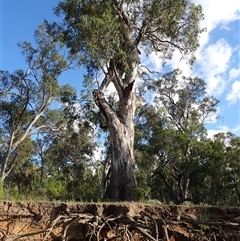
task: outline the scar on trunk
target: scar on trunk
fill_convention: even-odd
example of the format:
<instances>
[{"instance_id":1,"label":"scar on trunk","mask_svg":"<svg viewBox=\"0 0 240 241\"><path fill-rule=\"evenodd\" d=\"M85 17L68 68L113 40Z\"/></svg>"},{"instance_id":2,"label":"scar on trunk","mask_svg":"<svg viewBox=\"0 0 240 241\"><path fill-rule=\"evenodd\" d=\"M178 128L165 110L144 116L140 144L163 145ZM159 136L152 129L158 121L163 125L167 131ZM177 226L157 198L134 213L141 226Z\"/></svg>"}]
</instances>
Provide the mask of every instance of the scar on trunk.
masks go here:
<instances>
[{"instance_id":1,"label":"scar on trunk","mask_svg":"<svg viewBox=\"0 0 240 241\"><path fill-rule=\"evenodd\" d=\"M128 98L131 91L135 82L135 80L134 80L124 89L123 94L124 98Z\"/></svg>"}]
</instances>

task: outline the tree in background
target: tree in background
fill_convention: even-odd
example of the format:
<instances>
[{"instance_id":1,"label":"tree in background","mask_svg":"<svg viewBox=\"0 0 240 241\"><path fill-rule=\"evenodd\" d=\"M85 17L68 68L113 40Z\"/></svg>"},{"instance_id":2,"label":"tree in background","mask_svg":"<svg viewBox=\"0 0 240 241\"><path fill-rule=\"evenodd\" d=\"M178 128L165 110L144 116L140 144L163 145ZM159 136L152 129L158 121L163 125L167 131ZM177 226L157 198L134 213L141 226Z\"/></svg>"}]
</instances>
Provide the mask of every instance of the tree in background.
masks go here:
<instances>
[{"instance_id":1,"label":"tree in background","mask_svg":"<svg viewBox=\"0 0 240 241\"><path fill-rule=\"evenodd\" d=\"M227 152L226 165L226 169L229 174L230 177L228 181L230 185L228 189L233 191L229 194L229 196L231 201L230 205L236 205L236 204L240 205L240 174L239 176L240 170L240 138L239 136L235 136L230 133L229 134L230 136L229 145L227 145Z\"/></svg>"},{"instance_id":2,"label":"tree in background","mask_svg":"<svg viewBox=\"0 0 240 241\"><path fill-rule=\"evenodd\" d=\"M17 70L12 74L6 71L1 71L0 92L0 143L0 178L3 182L17 165L18 161L22 161L27 149L27 145L31 145L30 139L33 135L37 135L40 131L52 130L52 131L61 129L63 126L53 122L48 122L48 115L51 111L50 108L51 104L59 98L60 94L60 88L57 79L61 73L69 68L67 62L61 52L59 47L46 32L43 24L35 32L36 48L27 42L23 42L20 46L25 57L28 67L26 73L22 70ZM30 156L31 150L28 151Z\"/></svg>"},{"instance_id":3,"label":"tree in background","mask_svg":"<svg viewBox=\"0 0 240 241\"><path fill-rule=\"evenodd\" d=\"M199 27L199 22L203 17L201 7L195 5L189 0L175 1L171 0L121 1L115 0L97 1L75 0L67 0L59 3L55 10L55 14L64 16L62 23L47 24L53 36L68 47L72 56L76 57L80 65L85 66L88 71L88 79L93 79L100 70L104 78L93 92L94 100L105 120L105 127L110 131L111 151L111 174L107 197L116 200L135 200L136 182L134 168L135 163L134 148L134 118L139 99L136 93L137 83L140 77L141 51L146 54L157 53L164 60L171 59L174 50L179 50L184 58L187 57L190 63L194 61L193 52L198 48L198 36L202 31ZM110 83L114 85L118 98L113 104L107 101L106 91Z\"/></svg>"},{"instance_id":4,"label":"tree in background","mask_svg":"<svg viewBox=\"0 0 240 241\"><path fill-rule=\"evenodd\" d=\"M205 82L198 78L190 78L180 77L180 72L176 70L165 75L160 80L153 82L149 88L154 90L156 94L155 101L157 107L146 110L144 108L140 114L138 122L138 141L136 145L138 152L139 164L141 168L144 162L148 163L146 167L150 175L152 175L153 187L155 182L156 188L161 182L164 193L167 189L168 194L166 199L175 203L181 203L185 200L192 200L192 195L190 191L190 185L196 185L192 182L192 178L201 170L201 166L205 163L207 157L205 139L206 141L206 131L204 127L204 121L215 114L218 101L214 98L207 95ZM156 195L163 195L158 189ZM159 198L159 196L154 196L154 198Z\"/></svg>"},{"instance_id":5,"label":"tree in background","mask_svg":"<svg viewBox=\"0 0 240 241\"><path fill-rule=\"evenodd\" d=\"M239 186L240 188L239 177L240 170L239 161L239 137L234 136L232 133L219 133L214 135L212 139L208 139L205 143L205 160L202 166L202 173L197 173L194 177L192 188L195 198L196 202L201 202L208 203L214 205L239 205Z\"/></svg>"},{"instance_id":6,"label":"tree in background","mask_svg":"<svg viewBox=\"0 0 240 241\"><path fill-rule=\"evenodd\" d=\"M75 129L71 126L57 135L49 137L51 141L45 150L42 162L44 163L45 181L44 186L46 190L46 194L50 199L69 200L86 200L84 201L97 200L100 196L100 190L98 190L98 185L97 178L94 174L94 170L92 162L93 160L93 153L95 145L91 131L83 125L78 125Z\"/></svg>"},{"instance_id":7,"label":"tree in background","mask_svg":"<svg viewBox=\"0 0 240 241\"><path fill-rule=\"evenodd\" d=\"M92 127L86 124L88 121L84 113L79 104L75 105L77 96L74 88L68 85L61 86L60 97L62 103L61 107L51 108L43 118L42 122L50 126L61 125L64 127L58 130L50 128L40 132L31 139L29 151L25 148L26 153L19 159L12 171L5 180L5 185L7 192L6 197L25 198L34 198L43 197L47 200L89 200L87 201L100 199L99 178L98 174L95 170L93 162L93 157L95 148L94 131Z\"/></svg>"}]
</instances>

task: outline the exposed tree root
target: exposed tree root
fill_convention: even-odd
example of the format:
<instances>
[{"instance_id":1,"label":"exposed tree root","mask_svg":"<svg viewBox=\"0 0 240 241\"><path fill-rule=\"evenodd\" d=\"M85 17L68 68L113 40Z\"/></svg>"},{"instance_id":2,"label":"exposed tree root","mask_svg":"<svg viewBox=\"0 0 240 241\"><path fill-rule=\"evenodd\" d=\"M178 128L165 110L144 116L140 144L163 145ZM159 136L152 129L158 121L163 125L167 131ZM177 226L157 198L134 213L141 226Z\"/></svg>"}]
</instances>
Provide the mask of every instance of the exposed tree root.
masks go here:
<instances>
[{"instance_id":1,"label":"exposed tree root","mask_svg":"<svg viewBox=\"0 0 240 241\"><path fill-rule=\"evenodd\" d=\"M61 240L68 241L73 238L71 232L77 233L77 230L82 233L85 229L85 234L88 240L92 241L113 240L121 240L132 241L134 236L138 235L139 240L162 241L170 241L169 234L169 225L181 225L186 224L197 225L201 224L213 226L226 226L239 227L240 223L219 221L199 221L191 220L181 221L161 219L156 220L151 216L145 212L141 212L141 216L137 218L134 218L129 215L114 217L107 217L95 216L89 213L83 214L75 213L71 213L63 215L60 215L52 221L50 227L41 231L19 235L7 234L2 230L0 228L0 232L4 233L5 241L23 240L28 237L38 235L44 232L44 241L50 240L50 234L54 232L55 229L61 227ZM209 234L209 239L201 239L204 240L217 240L215 234ZM191 231L199 232L199 230L193 230Z\"/></svg>"},{"instance_id":2,"label":"exposed tree root","mask_svg":"<svg viewBox=\"0 0 240 241\"><path fill-rule=\"evenodd\" d=\"M7 216L2 215L2 220L0 216L0 239L4 241L13 241L17 240L24 241L30 240L53 241L142 241L190 241L218 241L239 240L240 234L240 230L239 209L225 211L217 209L214 211L223 212L211 217L210 214L206 212L197 217L186 208L176 207L160 207L138 206L134 204L128 205L102 204L98 205L94 204L90 204L82 209L81 205L71 208L66 205L61 205L54 207L49 215L43 212L44 217L38 214L34 216L19 215Z\"/></svg>"}]
</instances>

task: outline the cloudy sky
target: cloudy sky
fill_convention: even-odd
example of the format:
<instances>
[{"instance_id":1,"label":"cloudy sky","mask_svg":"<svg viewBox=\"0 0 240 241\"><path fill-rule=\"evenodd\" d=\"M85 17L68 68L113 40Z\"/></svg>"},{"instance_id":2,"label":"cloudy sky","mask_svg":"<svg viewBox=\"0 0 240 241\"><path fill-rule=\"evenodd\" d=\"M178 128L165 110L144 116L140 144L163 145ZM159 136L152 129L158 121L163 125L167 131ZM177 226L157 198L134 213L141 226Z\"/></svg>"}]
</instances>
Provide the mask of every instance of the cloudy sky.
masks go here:
<instances>
[{"instance_id":1,"label":"cloudy sky","mask_svg":"<svg viewBox=\"0 0 240 241\"><path fill-rule=\"evenodd\" d=\"M208 93L216 97L220 102L218 109L219 120L206 124L210 136L211 135L220 131L230 131L235 134L240 136L240 41L239 37L240 33L240 5L238 0L194 0L195 3L202 5L205 18L200 25L207 28L207 32L202 35L200 41L200 47L196 54L197 60L192 70L183 61L179 61L179 53L175 54L173 59L169 62L169 66L175 68L181 68L186 76L198 76L206 81ZM33 32L44 19L50 20L57 20L53 13L52 9L58 2L58 0L53 0L49 1L45 0L24 0L20 1L14 0L0 0L0 69L5 70L14 71L15 69L26 68L20 50L17 46L17 42L26 41L33 42ZM60 77L61 84L69 83L79 90L81 87L81 81L82 72L79 70L65 73ZM157 58L157 56L151 55L149 61L153 63L156 68L160 69L160 62Z\"/></svg>"},{"instance_id":2,"label":"cloudy sky","mask_svg":"<svg viewBox=\"0 0 240 241\"><path fill-rule=\"evenodd\" d=\"M219 130L224 131L230 131L240 136L240 37L240 26L239 22L240 18L240 5L238 1L234 0L230 0L226 1L222 0L194 0L195 3L202 5L205 18L201 25L207 28L207 32L203 34L200 40L201 46L197 53L197 62L194 70L195 74L199 76L205 80L207 84L208 92L220 100L219 109L220 120L217 123L209 124L209 132L213 133Z\"/></svg>"}]
</instances>

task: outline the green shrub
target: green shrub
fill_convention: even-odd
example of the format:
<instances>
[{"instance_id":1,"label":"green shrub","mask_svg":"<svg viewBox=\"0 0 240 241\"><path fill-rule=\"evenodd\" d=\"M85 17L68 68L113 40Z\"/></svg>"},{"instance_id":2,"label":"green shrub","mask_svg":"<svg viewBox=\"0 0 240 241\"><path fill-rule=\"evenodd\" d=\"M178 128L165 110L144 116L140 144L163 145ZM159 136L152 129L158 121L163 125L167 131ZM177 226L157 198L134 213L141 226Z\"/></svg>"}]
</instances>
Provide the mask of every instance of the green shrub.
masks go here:
<instances>
[{"instance_id":1,"label":"green shrub","mask_svg":"<svg viewBox=\"0 0 240 241\"><path fill-rule=\"evenodd\" d=\"M0 200L3 200L5 196L4 193L4 184L2 180L0 180Z\"/></svg>"}]
</instances>

